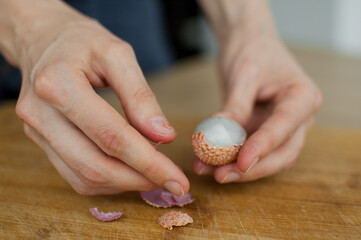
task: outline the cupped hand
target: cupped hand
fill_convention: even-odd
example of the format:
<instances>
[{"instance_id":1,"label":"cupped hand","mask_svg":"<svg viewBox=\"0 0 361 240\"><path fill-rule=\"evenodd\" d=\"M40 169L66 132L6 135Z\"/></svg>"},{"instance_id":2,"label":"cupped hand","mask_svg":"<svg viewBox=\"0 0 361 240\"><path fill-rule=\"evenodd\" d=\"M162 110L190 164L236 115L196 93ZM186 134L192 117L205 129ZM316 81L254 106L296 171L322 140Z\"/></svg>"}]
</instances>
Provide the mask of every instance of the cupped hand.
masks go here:
<instances>
[{"instance_id":1,"label":"cupped hand","mask_svg":"<svg viewBox=\"0 0 361 240\"><path fill-rule=\"evenodd\" d=\"M161 186L178 195L186 193L189 188L189 182L181 170L167 157L156 150L144 137L156 142L172 142L177 134L162 112L156 98L147 84L130 45L115 36L95 21L74 12L64 14L55 12L50 19L38 24L35 32L29 32L29 40L19 62L23 77L22 89L16 108L17 115L23 120L26 135L44 149L53 165L78 193L86 195L119 193L125 191L146 191ZM109 86L113 89L119 98L129 123L94 91L93 88L103 88ZM63 15L62 19L55 18Z\"/></svg>"},{"instance_id":2,"label":"cupped hand","mask_svg":"<svg viewBox=\"0 0 361 240\"><path fill-rule=\"evenodd\" d=\"M235 33L222 43L219 63L221 76L224 84L225 96L225 101L222 111L215 114L232 118L245 127L248 137L240 151L236 162L220 167L214 167L204 164L198 159L194 160L193 169L198 174L212 174L218 182L222 183L251 181L278 173L293 166L304 143L306 132L313 122L313 116L320 106L322 101L322 96L317 87L296 62L288 52L276 35L270 34L261 34L257 36L245 36L239 33Z\"/></svg>"}]
</instances>

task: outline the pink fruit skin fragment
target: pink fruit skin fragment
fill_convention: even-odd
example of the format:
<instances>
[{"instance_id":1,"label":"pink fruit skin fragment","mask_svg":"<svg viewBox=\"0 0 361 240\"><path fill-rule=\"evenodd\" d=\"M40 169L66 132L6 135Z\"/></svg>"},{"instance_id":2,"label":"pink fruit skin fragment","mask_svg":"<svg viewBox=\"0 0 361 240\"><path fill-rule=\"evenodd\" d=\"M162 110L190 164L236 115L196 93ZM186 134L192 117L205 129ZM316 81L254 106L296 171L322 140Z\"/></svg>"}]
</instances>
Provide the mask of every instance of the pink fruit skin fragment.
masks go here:
<instances>
[{"instance_id":1,"label":"pink fruit skin fragment","mask_svg":"<svg viewBox=\"0 0 361 240\"><path fill-rule=\"evenodd\" d=\"M182 226L186 225L190 223L193 223L193 219L188 214L180 212L181 211L171 211L164 214L158 218L158 224L159 224L164 228L171 230L173 229L173 226Z\"/></svg>"},{"instance_id":2,"label":"pink fruit skin fragment","mask_svg":"<svg viewBox=\"0 0 361 240\"><path fill-rule=\"evenodd\" d=\"M171 204L165 201L161 198L161 193L165 191L163 188L159 188L152 191L144 192L140 192L140 194L143 200L147 202L149 204L155 207L160 207L167 208L171 206Z\"/></svg>"},{"instance_id":3,"label":"pink fruit skin fragment","mask_svg":"<svg viewBox=\"0 0 361 240\"><path fill-rule=\"evenodd\" d=\"M165 201L172 205L173 206L177 206L182 207L185 205L192 203L195 200L191 198L191 194L189 193L181 197L179 196L177 196L169 192L162 192L161 194L161 198Z\"/></svg>"},{"instance_id":4,"label":"pink fruit skin fragment","mask_svg":"<svg viewBox=\"0 0 361 240\"><path fill-rule=\"evenodd\" d=\"M161 141L157 143L152 147L156 148L160 145L164 143Z\"/></svg>"},{"instance_id":5,"label":"pink fruit skin fragment","mask_svg":"<svg viewBox=\"0 0 361 240\"><path fill-rule=\"evenodd\" d=\"M92 215L99 220L104 222L113 221L121 217L124 214L121 212L109 212L107 213L103 212L99 212L97 208L91 208L89 209Z\"/></svg>"},{"instance_id":6,"label":"pink fruit skin fragment","mask_svg":"<svg viewBox=\"0 0 361 240\"><path fill-rule=\"evenodd\" d=\"M191 194L189 193L188 193L184 196L180 197L173 194L162 188L160 188L152 191L144 192L140 192L140 194L144 201L145 201L149 204L155 207L161 207L166 208L174 206L179 206L181 207L194 201L195 200L191 198Z\"/></svg>"}]
</instances>

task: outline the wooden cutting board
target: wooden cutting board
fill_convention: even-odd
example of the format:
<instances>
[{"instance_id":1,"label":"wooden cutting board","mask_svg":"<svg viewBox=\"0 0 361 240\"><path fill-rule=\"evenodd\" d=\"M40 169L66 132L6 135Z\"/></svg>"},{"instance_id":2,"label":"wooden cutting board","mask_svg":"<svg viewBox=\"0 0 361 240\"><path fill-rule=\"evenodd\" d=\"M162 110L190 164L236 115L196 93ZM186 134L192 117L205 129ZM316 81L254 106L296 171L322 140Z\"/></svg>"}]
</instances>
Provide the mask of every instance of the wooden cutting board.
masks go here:
<instances>
[{"instance_id":1,"label":"wooden cutting board","mask_svg":"<svg viewBox=\"0 0 361 240\"><path fill-rule=\"evenodd\" d=\"M193 217L194 223L171 231L164 229L157 224L157 218L168 210L154 208L146 204L136 192L125 193L112 196L101 196L87 197L76 194L68 184L59 176L40 149L24 136L21 123L14 114L14 102L0 106L0 239L361 239L361 112L356 110L361 102L359 92L361 71L360 60L301 51L296 54L311 75L315 77L324 93L325 99L324 106L317 118L318 125L311 130L295 167L288 171L275 176L249 183L221 185L217 183L210 177L201 177L191 173L191 164L194 157L191 147L190 135L199 121L208 115L219 109L221 97L217 82L213 61L201 59L189 61L164 74L151 78L150 84L157 96L164 111L179 133L176 141L168 145L163 145L158 148L183 168L191 183L191 192L196 201L180 210ZM97 207L103 211L124 211L123 217L114 222L104 223L95 219L88 210L92 207ZM103 97L120 111L120 106L114 94L104 92ZM344 84L339 84L340 76L346 77ZM347 85L347 76L352 83ZM329 127L339 125L338 129Z\"/></svg>"},{"instance_id":2,"label":"wooden cutting board","mask_svg":"<svg viewBox=\"0 0 361 240\"><path fill-rule=\"evenodd\" d=\"M361 132L315 128L310 133L295 168L276 176L250 183L222 185L218 184L210 177L199 177L191 172L191 163L194 158L191 147L190 136L199 119L170 118L179 132L177 140L172 144L160 146L159 149L184 168L191 183L191 192L196 201L181 210L194 218L194 223L171 231L164 229L157 224L157 218L168 210L154 208L148 205L134 192L108 196L87 197L76 194L71 188L56 172L40 149L23 135L21 122L15 116L12 106L0 110L0 239L7 239L229 239L347 239L361 239ZM125 216L114 222L104 223L97 220L88 212L90 207L97 207L103 211L123 211Z\"/></svg>"}]
</instances>

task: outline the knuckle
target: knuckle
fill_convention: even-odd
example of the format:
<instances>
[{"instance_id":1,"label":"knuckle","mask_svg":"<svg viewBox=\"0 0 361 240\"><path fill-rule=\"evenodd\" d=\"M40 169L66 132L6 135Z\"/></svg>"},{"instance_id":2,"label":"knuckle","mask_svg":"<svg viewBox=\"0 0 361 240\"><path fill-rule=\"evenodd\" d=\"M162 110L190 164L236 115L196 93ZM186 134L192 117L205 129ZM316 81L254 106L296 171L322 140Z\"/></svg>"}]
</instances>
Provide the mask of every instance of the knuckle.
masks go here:
<instances>
[{"instance_id":1,"label":"knuckle","mask_svg":"<svg viewBox=\"0 0 361 240\"><path fill-rule=\"evenodd\" d=\"M134 51L131 45L128 43L124 41L120 40L116 40L108 45L106 49L107 54L110 56L114 56L120 58L134 56Z\"/></svg>"},{"instance_id":2,"label":"knuckle","mask_svg":"<svg viewBox=\"0 0 361 240\"><path fill-rule=\"evenodd\" d=\"M111 156L115 156L122 155L122 151L124 144L122 139L118 134L111 130L104 130L99 133L99 135L100 147L108 154Z\"/></svg>"},{"instance_id":3,"label":"knuckle","mask_svg":"<svg viewBox=\"0 0 361 240\"><path fill-rule=\"evenodd\" d=\"M19 99L19 100L16 105L15 110L16 114L23 122L28 124L32 126L38 126L41 122L41 116L38 115L34 104L30 101L29 100Z\"/></svg>"},{"instance_id":4,"label":"knuckle","mask_svg":"<svg viewBox=\"0 0 361 240\"><path fill-rule=\"evenodd\" d=\"M15 110L16 114L19 118L25 122L27 122L27 121L29 117L29 110L27 106L25 105L24 101L19 100L16 105Z\"/></svg>"},{"instance_id":5,"label":"knuckle","mask_svg":"<svg viewBox=\"0 0 361 240\"><path fill-rule=\"evenodd\" d=\"M51 103L58 105L62 105L60 101L64 98L60 97L66 92L63 89L62 84L60 84L57 78L56 73L58 71L56 66L51 66L53 67L47 67L49 68L43 70L39 73L35 74L33 81L34 87L34 92L39 98Z\"/></svg>"},{"instance_id":6,"label":"knuckle","mask_svg":"<svg viewBox=\"0 0 361 240\"><path fill-rule=\"evenodd\" d=\"M51 72L50 74L49 72L51 71L42 71L42 72L35 75L34 80L34 91L36 95L42 98L48 98L50 93L52 93L54 89L54 85L50 83L52 82Z\"/></svg>"},{"instance_id":7,"label":"knuckle","mask_svg":"<svg viewBox=\"0 0 361 240\"><path fill-rule=\"evenodd\" d=\"M99 166L95 166L83 165L78 171L78 176L80 180L88 189L88 190L93 188L104 187L108 185L109 181L105 173L101 169Z\"/></svg>"},{"instance_id":8,"label":"knuckle","mask_svg":"<svg viewBox=\"0 0 361 240\"><path fill-rule=\"evenodd\" d=\"M67 80L66 76L69 70L74 64L73 62L69 63L59 63L48 66L40 71L33 74L33 82L34 92L36 96L45 101L60 107L63 107L65 104L64 100L66 100L69 93L65 87L67 85L61 82L59 76L62 76L62 80Z\"/></svg>"},{"instance_id":9,"label":"knuckle","mask_svg":"<svg viewBox=\"0 0 361 240\"><path fill-rule=\"evenodd\" d=\"M129 101L124 101L123 105L123 109L126 111L131 110L140 106L144 106L146 104L157 104L157 100L155 94L147 87L142 87L138 89L132 94L132 96Z\"/></svg>"},{"instance_id":10,"label":"knuckle","mask_svg":"<svg viewBox=\"0 0 361 240\"><path fill-rule=\"evenodd\" d=\"M139 105L149 102L153 102L156 101L156 98L154 94L150 89L146 87L141 87L143 88L139 88L134 94L133 99L135 103L136 106Z\"/></svg>"},{"instance_id":11,"label":"knuckle","mask_svg":"<svg viewBox=\"0 0 361 240\"><path fill-rule=\"evenodd\" d=\"M102 28L103 28L103 27L101 23L98 19L92 18L87 18L89 19L85 22L82 22L82 24L85 24L93 27L98 29L99 27Z\"/></svg>"},{"instance_id":12,"label":"knuckle","mask_svg":"<svg viewBox=\"0 0 361 240\"><path fill-rule=\"evenodd\" d=\"M123 50L121 51L128 55L134 55L134 50L132 46L127 42L123 41L121 41L119 45L119 47Z\"/></svg>"},{"instance_id":13,"label":"knuckle","mask_svg":"<svg viewBox=\"0 0 361 240\"><path fill-rule=\"evenodd\" d=\"M252 80L256 80L260 78L255 77L258 67L259 64L254 60L248 57L244 57L244 58L236 60L236 61L231 70L228 74L232 85L239 83L238 79L247 80L247 81Z\"/></svg>"},{"instance_id":14,"label":"knuckle","mask_svg":"<svg viewBox=\"0 0 361 240\"><path fill-rule=\"evenodd\" d=\"M154 175L154 174L156 170L156 165L149 161L146 164L145 162L145 166L141 172L144 175Z\"/></svg>"},{"instance_id":15,"label":"knuckle","mask_svg":"<svg viewBox=\"0 0 361 240\"><path fill-rule=\"evenodd\" d=\"M251 76L254 76L256 71L258 70L258 63L252 59L248 58L245 58L241 63L240 72L241 76L245 78L246 79L251 80L255 79Z\"/></svg>"}]
</instances>

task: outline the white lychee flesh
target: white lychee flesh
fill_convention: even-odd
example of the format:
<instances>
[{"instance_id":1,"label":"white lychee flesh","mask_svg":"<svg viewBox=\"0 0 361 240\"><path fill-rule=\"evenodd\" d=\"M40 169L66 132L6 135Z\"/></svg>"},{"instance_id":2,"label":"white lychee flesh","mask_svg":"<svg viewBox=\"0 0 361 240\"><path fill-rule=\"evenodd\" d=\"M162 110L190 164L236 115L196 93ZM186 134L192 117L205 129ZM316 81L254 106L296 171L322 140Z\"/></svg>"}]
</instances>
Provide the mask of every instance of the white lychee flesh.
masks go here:
<instances>
[{"instance_id":1,"label":"white lychee flesh","mask_svg":"<svg viewBox=\"0 0 361 240\"><path fill-rule=\"evenodd\" d=\"M246 137L246 133L244 129L235 121L231 119L224 117L220 116L216 116L203 120L196 128L195 133L202 132L210 146L215 147L227 147L235 145L242 145Z\"/></svg>"},{"instance_id":2,"label":"white lychee flesh","mask_svg":"<svg viewBox=\"0 0 361 240\"><path fill-rule=\"evenodd\" d=\"M231 119L224 117L220 116L217 116L206 119L199 124L196 129L192 136L192 145L195 153L198 158L204 163L216 166L221 166L229 163L236 160L238 153L246 138L246 133L244 129L235 121Z\"/></svg>"}]
</instances>

